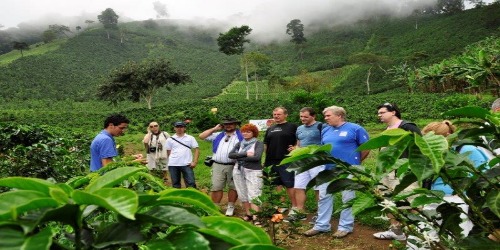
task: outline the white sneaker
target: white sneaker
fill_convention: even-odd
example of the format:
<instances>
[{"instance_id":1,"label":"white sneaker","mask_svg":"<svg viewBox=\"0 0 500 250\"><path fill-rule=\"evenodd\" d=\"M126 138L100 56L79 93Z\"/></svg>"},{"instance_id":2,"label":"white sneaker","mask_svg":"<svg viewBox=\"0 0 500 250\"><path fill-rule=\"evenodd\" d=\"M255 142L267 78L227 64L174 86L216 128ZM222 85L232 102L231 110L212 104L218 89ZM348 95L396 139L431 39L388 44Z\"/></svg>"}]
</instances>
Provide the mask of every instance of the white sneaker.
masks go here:
<instances>
[{"instance_id":1,"label":"white sneaker","mask_svg":"<svg viewBox=\"0 0 500 250\"><path fill-rule=\"evenodd\" d=\"M387 230L389 231L380 232L373 234L374 237L378 239L387 240L406 240L406 238L405 234L401 234L399 235L393 232L392 229Z\"/></svg>"},{"instance_id":2,"label":"white sneaker","mask_svg":"<svg viewBox=\"0 0 500 250\"><path fill-rule=\"evenodd\" d=\"M227 216L233 216L234 214L234 206L228 206L225 214Z\"/></svg>"}]
</instances>

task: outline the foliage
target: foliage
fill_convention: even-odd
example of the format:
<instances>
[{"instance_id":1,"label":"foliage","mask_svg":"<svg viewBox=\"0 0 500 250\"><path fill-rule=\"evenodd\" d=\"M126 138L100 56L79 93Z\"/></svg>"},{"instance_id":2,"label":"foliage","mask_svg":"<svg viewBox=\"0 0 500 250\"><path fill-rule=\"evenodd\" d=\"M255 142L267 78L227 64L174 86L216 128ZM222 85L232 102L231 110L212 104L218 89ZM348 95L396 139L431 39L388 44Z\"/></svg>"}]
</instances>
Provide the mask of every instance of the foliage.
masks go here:
<instances>
[{"instance_id":1,"label":"foliage","mask_svg":"<svg viewBox=\"0 0 500 250\"><path fill-rule=\"evenodd\" d=\"M110 39L110 35L109 30L112 29L117 29L118 27L118 20L119 16L115 13L113 9L109 8L105 9L107 10L102 11L100 15L98 15L98 19L100 23L102 23L105 29L106 29L108 41Z\"/></svg>"},{"instance_id":2,"label":"foliage","mask_svg":"<svg viewBox=\"0 0 500 250\"><path fill-rule=\"evenodd\" d=\"M49 25L49 30L53 31L56 34L60 36L63 35L67 37L69 36L65 33L69 32L67 33L71 32L70 28L67 26L63 25L53 24L54 25Z\"/></svg>"},{"instance_id":3,"label":"foliage","mask_svg":"<svg viewBox=\"0 0 500 250\"><path fill-rule=\"evenodd\" d=\"M13 188L9 191L1 194L0 213L0 235L4 235L0 248L30 248L49 249L56 247L83 249L93 249L129 247L135 248L140 247L169 249L184 248L207 249L229 249L236 246L247 247L258 245L272 249L279 249L272 246L268 235L262 230L246 223L239 219L222 216L209 197L194 189L165 189L160 181L146 173L144 167L126 166L113 163L95 173L73 179L66 183L51 183L40 179L16 177L0 179L0 186ZM54 222L71 227L71 232L67 232L54 230ZM61 245L65 242L70 245Z\"/></svg>"},{"instance_id":4,"label":"foliage","mask_svg":"<svg viewBox=\"0 0 500 250\"><path fill-rule=\"evenodd\" d=\"M391 213L405 226L404 231L418 239L408 240L414 245L436 249L457 249L473 247L494 248L498 243L484 239L485 235L492 233L498 237L496 227L500 221L500 212L498 204L500 185L499 164L500 160L498 156L476 169L466 155L460 155L454 150L455 146L466 145L481 145L491 151L500 147L497 142L500 138L500 114L476 107L466 107L446 112L445 115L472 119L468 127L451 136L449 142L446 138L431 133L421 136L400 129L386 130L378 137L372 139L360 146L357 150L374 150L384 147L385 149L379 152L377 163L373 169L366 169L360 166L352 166L330 156L331 145L319 146L311 146L292 152L290 157L285 159L282 164L291 163L291 170L302 172L321 164L331 163L336 165L335 169L321 172L315 180L320 183L329 183L328 191L334 193L347 189L362 192L351 204L354 215L373 208L380 208L387 213ZM445 201L443 192L418 188L409 192L402 191L413 182L439 177L454 189L454 193L469 206L469 213L465 212L455 204ZM383 195L377 189L381 179L396 169L400 183L392 193ZM467 237L461 235L460 222L463 215L467 216L475 226ZM423 205L437 203L437 212L442 216L438 217L429 215L420 210ZM399 201L406 201L418 214L399 209L395 203ZM409 149L408 159L398 159L405 149ZM482 144L480 136L484 136L493 142L488 144ZM413 197L412 202L407 199Z\"/></svg>"},{"instance_id":5,"label":"foliage","mask_svg":"<svg viewBox=\"0 0 500 250\"><path fill-rule=\"evenodd\" d=\"M49 30L44 31L42 34L42 41L45 43L49 43L53 41L57 38L57 34L52 30L49 29Z\"/></svg>"},{"instance_id":6,"label":"foliage","mask_svg":"<svg viewBox=\"0 0 500 250\"><path fill-rule=\"evenodd\" d=\"M73 176L85 173L88 166L88 150L90 141L88 137L72 133L67 130L64 132L56 131L45 126L44 127L32 125L11 125L0 122L0 177L13 176L18 176L33 177L45 179L49 178L61 182L66 181Z\"/></svg>"},{"instance_id":7,"label":"foliage","mask_svg":"<svg viewBox=\"0 0 500 250\"><path fill-rule=\"evenodd\" d=\"M296 43L294 44L299 45L307 41L307 40L304 35L303 30L304 32L304 25L302 24L300 19L292 19L287 25L286 33L292 36L291 42Z\"/></svg>"},{"instance_id":8,"label":"foliage","mask_svg":"<svg viewBox=\"0 0 500 250\"><path fill-rule=\"evenodd\" d=\"M154 59L139 63L129 62L118 69L112 71L105 83L99 86L98 94L100 99L109 100L115 104L120 101L127 99L137 102L141 99L146 100L149 110L151 106L152 99L157 90L164 87L170 90L172 86L192 81L190 76L185 73L173 69L170 63L164 59Z\"/></svg>"},{"instance_id":9,"label":"foliage","mask_svg":"<svg viewBox=\"0 0 500 250\"><path fill-rule=\"evenodd\" d=\"M14 41L12 44L13 49L18 50L21 52L21 56L23 57L24 56L23 51L24 50L28 50L30 49L29 45L25 42L22 42Z\"/></svg>"},{"instance_id":10,"label":"foliage","mask_svg":"<svg viewBox=\"0 0 500 250\"><path fill-rule=\"evenodd\" d=\"M245 38L251 33L252 29L248 26L244 25L240 27L234 27L225 33L220 33L218 39L217 37L217 42L219 47L219 51L223 52L224 54L231 55L237 54L238 55L243 53L244 49L244 44L250 42L250 40Z\"/></svg>"}]
</instances>

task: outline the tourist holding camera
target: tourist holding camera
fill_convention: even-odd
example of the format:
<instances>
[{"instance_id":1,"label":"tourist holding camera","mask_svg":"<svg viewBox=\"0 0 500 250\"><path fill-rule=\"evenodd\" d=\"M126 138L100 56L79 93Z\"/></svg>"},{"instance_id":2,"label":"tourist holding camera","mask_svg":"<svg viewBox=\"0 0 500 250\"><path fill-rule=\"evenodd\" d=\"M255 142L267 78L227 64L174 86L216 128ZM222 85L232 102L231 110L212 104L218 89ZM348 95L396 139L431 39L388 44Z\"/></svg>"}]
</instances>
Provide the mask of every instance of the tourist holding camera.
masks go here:
<instances>
[{"instance_id":1,"label":"tourist holding camera","mask_svg":"<svg viewBox=\"0 0 500 250\"><path fill-rule=\"evenodd\" d=\"M166 182L168 175L168 170L167 163L168 159L165 144L167 140L170 136L167 132L161 131L159 125L155 120L149 123L147 130L149 131L144 137L143 141L145 148L147 156L147 166L149 170L160 169L164 172L164 179Z\"/></svg>"}]
</instances>

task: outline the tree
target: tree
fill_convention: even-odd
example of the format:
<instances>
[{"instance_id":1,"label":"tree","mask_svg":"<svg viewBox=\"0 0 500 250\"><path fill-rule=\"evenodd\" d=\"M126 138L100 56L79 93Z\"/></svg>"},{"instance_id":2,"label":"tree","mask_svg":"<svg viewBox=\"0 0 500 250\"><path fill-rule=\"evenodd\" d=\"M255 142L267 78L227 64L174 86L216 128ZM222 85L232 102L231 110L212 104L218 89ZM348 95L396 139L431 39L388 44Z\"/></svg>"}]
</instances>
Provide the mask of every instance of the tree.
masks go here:
<instances>
[{"instance_id":1,"label":"tree","mask_svg":"<svg viewBox=\"0 0 500 250\"><path fill-rule=\"evenodd\" d=\"M246 99L249 99L249 74L253 74L254 78L255 88L255 99L258 100L258 78L260 74L267 74L266 70L268 73L269 69L270 60L268 56L262 53L258 52L252 52L248 53L245 53L242 58L242 66L245 70L246 82L247 82L246 89Z\"/></svg>"},{"instance_id":2,"label":"tree","mask_svg":"<svg viewBox=\"0 0 500 250\"><path fill-rule=\"evenodd\" d=\"M155 12L156 10L157 15L155 16L158 18L165 17L165 19L168 15L166 7L167 6L159 1L155 1L154 3L153 1L153 5Z\"/></svg>"},{"instance_id":3,"label":"tree","mask_svg":"<svg viewBox=\"0 0 500 250\"><path fill-rule=\"evenodd\" d=\"M96 21L90 20L85 20L86 25L87 23L87 28L89 28L91 24L95 22Z\"/></svg>"},{"instance_id":4,"label":"tree","mask_svg":"<svg viewBox=\"0 0 500 250\"><path fill-rule=\"evenodd\" d=\"M190 76L185 73L175 70L171 67L170 63L164 59L154 59L145 61L138 63L132 61L127 63L120 68L113 70L108 78L103 84L99 86L98 93L98 97L103 100L109 100L112 104L128 99L138 103L142 98L146 101L149 109L151 109L152 98L158 89L165 87L170 90L171 86L187 83L191 81Z\"/></svg>"},{"instance_id":5,"label":"tree","mask_svg":"<svg viewBox=\"0 0 500 250\"><path fill-rule=\"evenodd\" d=\"M307 41L305 37L303 32L304 30L304 26L299 19L293 19L287 24L287 28L286 33L292 36L291 42L295 43L297 48L299 52L299 56L302 60L303 50L303 44Z\"/></svg>"},{"instance_id":6,"label":"tree","mask_svg":"<svg viewBox=\"0 0 500 250\"><path fill-rule=\"evenodd\" d=\"M439 13L456 13L464 10L465 9L464 0L438 0L437 3L437 9Z\"/></svg>"},{"instance_id":7,"label":"tree","mask_svg":"<svg viewBox=\"0 0 500 250\"><path fill-rule=\"evenodd\" d=\"M370 66L367 72L366 84L367 86L367 94L370 94L370 77L372 72L371 71L374 66L377 66L382 69L381 65L386 64L390 62L390 58L386 56L378 55L372 53L362 52L353 55L349 57L349 63L365 64Z\"/></svg>"},{"instance_id":8,"label":"tree","mask_svg":"<svg viewBox=\"0 0 500 250\"><path fill-rule=\"evenodd\" d=\"M110 35L109 30L118 28L117 23L118 25L118 20L119 16L115 13L113 9L109 8L108 8L102 12L101 11L101 15L98 15L98 19L100 23L102 23L107 33L107 38L110 39Z\"/></svg>"},{"instance_id":9,"label":"tree","mask_svg":"<svg viewBox=\"0 0 500 250\"><path fill-rule=\"evenodd\" d=\"M56 39L57 37L57 35L53 30L49 29L45 31L42 34L42 39L44 43L49 43Z\"/></svg>"},{"instance_id":10,"label":"tree","mask_svg":"<svg viewBox=\"0 0 500 250\"><path fill-rule=\"evenodd\" d=\"M69 36L65 33L68 32L72 33L71 32L69 27L64 25L52 24L54 25L49 25L49 30L51 30L56 34L60 36L61 35L63 35L67 37Z\"/></svg>"},{"instance_id":11,"label":"tree","mask_svg":"<svg viewBox=\"0 0 500 250\"><path fill-rule=\"evenodd\" d=\"M230 55L238 54L237 55L243 54L244 50L244 44L251 41L247 39L246 40L246 36L250 34L252 30L249 26L245 25L239 27L235 27L231 28L228 32L224 33L220 33L217 39L218 44L219 50L225 54Z\"/></svg>"},{"instance_id":12,"label":"tree","mask_svg":"<svg viewBox=\"0 0 500 250\"><path fill-rule=\"evenodd\" d=\"M23 56L23 50L29 50L29 46L26 42L22 42L14 41L13 44L13 49L18 50L21 52L23 58L24 54Z\"/></svg>"},{"instance_id":13,"label":"tree","mask_svg":"<svg viewBox=\"0 0 500 250\"><path fill-rule=\"evenodd\" d=\"M75 28L77 31L78 32L82 29L81 26L76 26Z\"/></svg>"}]
</instances>

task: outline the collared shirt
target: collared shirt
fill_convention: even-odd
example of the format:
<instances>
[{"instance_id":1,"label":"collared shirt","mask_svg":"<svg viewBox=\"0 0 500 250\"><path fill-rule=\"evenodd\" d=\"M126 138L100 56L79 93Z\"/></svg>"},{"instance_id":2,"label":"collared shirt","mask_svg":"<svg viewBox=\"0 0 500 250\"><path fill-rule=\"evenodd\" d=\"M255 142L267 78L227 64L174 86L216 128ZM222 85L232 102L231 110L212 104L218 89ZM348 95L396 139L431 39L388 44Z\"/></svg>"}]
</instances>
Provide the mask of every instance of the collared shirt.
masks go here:
<instances>
[{"instance_id":1,"label":"collared shirt","mask_svg":"<svg viewBox=\"0 0 500 250\"><path fill-rule=\"evenodd\" d=\"M234 132L228 139L227 135L221 140L217 148L216 152L212 157L213 160L219 163L233 163L236 161L228 157L229 153L233 150L234 146L239 142L238 136ZM217 132L212 134L205 139L207 141L212 141L220 134L226 132Z\"/></svg>"},{"instance_id":2,"label":"collared shirt","mask_svg":"<svg viewBox=\"0 0 500 250\"><path fill-rule=\"evenodd\" d=\"M112 158L118 155L116 148L115 140L111 134L105 130L102 130L94 139L91 144L90 149L91 156L90 167L90 172L96 171L103 167L102 164L102 159Z\"/></svg>"}]
</instances>

